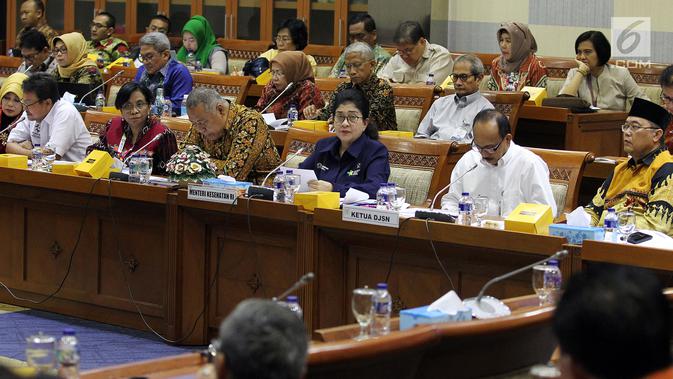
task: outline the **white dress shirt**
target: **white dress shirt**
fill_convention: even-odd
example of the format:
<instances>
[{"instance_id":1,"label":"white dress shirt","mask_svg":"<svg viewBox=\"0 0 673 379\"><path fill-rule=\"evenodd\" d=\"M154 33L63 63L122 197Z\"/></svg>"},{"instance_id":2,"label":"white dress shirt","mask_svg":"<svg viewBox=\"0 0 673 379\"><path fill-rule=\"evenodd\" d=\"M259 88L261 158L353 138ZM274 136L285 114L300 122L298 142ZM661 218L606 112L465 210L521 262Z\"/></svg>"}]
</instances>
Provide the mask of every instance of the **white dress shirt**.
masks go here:
<instances>
[{"instance_id":1,"label":"white dress shirt","mask_svg":"<svg viewBox=\"0 0 673 379\"><path fill-rule=\"evenodd\" d=\"M461 143L471 143L473 137L472 132L472 128L474 117L481 111L485 109L494 109L492 103L485 98L479 91L466 96L459 97L454 94L452 95L441 97L435 101L421 122L415 136L417 138L428 138L436 140L449 140Z\"/></svg>"},{"instance_id":2,"label":"white dress shirt","mask_svg":"<svg viewBox=\"0 0 673 379\"><path fill-rule=\"evenodd\" d=\"M508 150L495 166L483 160L480 153L471 150L464 154L457 163L451 174L451 187L448 193L442 197L442 209L446 209L453 214L458 214L458 202L463 192L469 192L472 198L481 195L489 198L489 215L506 217L519 203L531 203L546 204L551 206L553 215L557 215L557 209L550 185L548 166L541 158L530 151L517 145L512 141ZM466 173L475 164L476 168L470 172ZM463 173L465 175L461 180L457 180Z\"/></svg>"},{"instance_id":3,"label":"white dress shirt","mask_svg":"<svg viewBox=\"0 0 673 379\"><path fill-rule=\"evenodd\" d=\"M429 74L432 73L437 84L443 83L453 70L453 60L449 51L442 46L427 42L423 54L414 67L410 66L403 60L399 54L393 56L378 74L378 77L397 83L408 84L425 84Z\"/></svg>"},{"instance_id":4,"label":"white dress shirt","mask_svg":"<svg viewBox=\"0 0 673 379\"><path fill-rule=\"evenodd\" d=\"M85 158L87 147L92 144L92 140L80 114L73 104L61 99L55 103L51 110L41 122L29 121L25 113L21 116L26 118L16 125L9 134L8 141L20 143L29 139L33 145L39 144L43 147L51 149L65 161L79 162Z\"/></svg>"}]
</instances>

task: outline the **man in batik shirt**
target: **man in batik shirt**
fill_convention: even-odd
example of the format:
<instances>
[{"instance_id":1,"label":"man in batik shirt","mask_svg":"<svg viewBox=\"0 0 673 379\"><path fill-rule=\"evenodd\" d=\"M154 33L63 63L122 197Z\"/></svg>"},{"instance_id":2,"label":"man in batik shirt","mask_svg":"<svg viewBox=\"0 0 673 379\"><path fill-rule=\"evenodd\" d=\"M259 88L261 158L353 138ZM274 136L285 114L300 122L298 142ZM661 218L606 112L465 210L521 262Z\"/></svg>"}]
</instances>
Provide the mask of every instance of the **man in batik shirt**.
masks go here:
<instances>
[{"instance_id":1,"label":"man in batik shirt","mask_svg":"<svg viewBox=\"0 0 673 379\"><path fill-rule=\"evenodd\" d=\"M629 160L619 164L604 182L591 202L585 209L592 218L592 225L602 226L609 207L614 209L618 213L629 209L635 213L636 228L654 230L673 236L673 164L673 158L664 145L664 129L668 125L669 115L665 109L647 100L636 98L624 125L622 126L624 147L624 151L631 156Z\"/></svg>"},{"instance_id":2,"label":"man in batik shirt","mask_svg":"<svg viewBox=\"0 0 673 379\"><path fill-rule=\"evenodd\" d=\"M244 106L231 103L220 96L215 90L208 88L194 88L187 99L187 112L192 126L181 148L187 145L197 145L209 154L217 168L217 173L227 175L239 180L245 180L258 183L272 170L280 163L280 159L266 124L259 113Z\"/></svg>"},{"instance_id":3,"label":"man in batik shirt","mask_svg":"<svg viewBox=\"0 0 673 379\"><path fill-rule=\"evenodd\" d=\"M100 69L121 57L126 56L129 52L128 44L121 39L113 37L116 25L116 18L111 14L107 12L101 12L96 15L92 21L90 30L91 34L91 40L87 42L88 53L97 55L100 59L96 60Z\"/></svg>"},{"instance_id":4,"label":"man in batik shirt","mask_svg":"<svg viewBox=\"0 0 673 379\"><path fill-rule=\"evenodd\" d=\"M21 3L20 10L20 19L23 26L22 29L17 32L17 37L15 43L15 49L20 49L21 35L28 30L32 29L36 29L44 35L49 44L52 40L52 39L58 35L46 22L45 6L42 0L25 0Z\"/></svg>"}]
</instances>

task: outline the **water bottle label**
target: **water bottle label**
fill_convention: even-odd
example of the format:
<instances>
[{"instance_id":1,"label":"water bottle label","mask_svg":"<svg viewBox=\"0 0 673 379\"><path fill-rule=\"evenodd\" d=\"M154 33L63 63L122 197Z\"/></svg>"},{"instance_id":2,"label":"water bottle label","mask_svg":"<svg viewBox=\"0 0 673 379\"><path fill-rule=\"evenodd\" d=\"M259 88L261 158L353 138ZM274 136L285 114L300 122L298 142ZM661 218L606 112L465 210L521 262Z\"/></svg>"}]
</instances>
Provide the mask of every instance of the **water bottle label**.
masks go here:
<instances>
[{"instance_id":1,"label":"water bottle label","mask_svg":"<svg viewBox=\"0 0 673 379\"><path fill-rule=\"evenodd\" d=\"M470 212L472 209L472 205L468 203L459 203L459 211L464 212Z\"/></svg>"},{"instance_id":2,"label":"water bottle label","mask_svg":"<svg viewBox=\"0 0 673 379\"><path fill-rule=\"evenodd\" d=\"M604 222L604 227L606 228L615 229L618 227L618 223L617 220L605 219Z\"/></svg>"},{"instance_id":3,"label":"water bottle label","mask_svg":"<svg viewBox=\"0 0 673 379\"><path fill-rule=\"evenodd\" d=\"M374 312L377 314L387 314L391 312L391 303L389 302L375 302L374 305Z\"/></svg>"}]
</instances>

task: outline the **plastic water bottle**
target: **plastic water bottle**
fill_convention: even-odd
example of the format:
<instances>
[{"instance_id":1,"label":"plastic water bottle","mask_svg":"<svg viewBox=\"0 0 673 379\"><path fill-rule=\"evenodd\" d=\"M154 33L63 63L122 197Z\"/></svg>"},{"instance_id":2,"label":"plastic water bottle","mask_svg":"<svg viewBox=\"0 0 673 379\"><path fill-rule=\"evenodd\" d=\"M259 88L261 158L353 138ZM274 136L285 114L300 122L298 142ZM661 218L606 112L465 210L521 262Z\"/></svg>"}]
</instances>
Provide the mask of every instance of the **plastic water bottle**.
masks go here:
<instances>
[{"instance_id":1,"label":"plastic water bottle","mask_svg":"<svg viewBox=\"0 0 673 379\"><path fill-rule=\"evenodd\" d=\"M194 70L198 72L203 70L203 68L202 64L200 60L197 60L195 61Z\"/></svg>"},{"instance_id":2,"label":"plastic water bottle","mask_svg":"<svg viewBox=\"0 0 673 379\"><path fill-rule=\"evenodd\" d=\"M436 84L435 78L433 73L429 73L427 78L426 81L426 85L430 85L435 86Z\"/></svg>"},{"instance_id":3,"label":"plastic water bottle","mask_svg":"<svg viewBox=\"0 0 673 379\"><path fill-rule=\"evenodd\" d=\"M388 185L388 187L387 192L388 190L387 209L390 210L394 209L394 206L397 199L397 196L396 183L390 182L386 184Z\"/></svg>"},{"instance_id":4,"label":"plastic water bottle","mask_svg":"<svg viewBox=\"0 0 673 379\"><path fill-rule=\"evenodd\" d=\"M282 170L277 170L273 181L274 195L274 201L283 203L286 201L285 190L285 176Z\"/></svg>"},{"instance_id":5,"label":"plastic water bottle","mask_svg":"<svg viewBox=\"0 0 673 379\"><path fill-rule=\"evenodd\" d=\"M285 199L286 203L293 204L295 195L301 186L300 182L301 180L299 175L295 175L292 170L288 169L285 173Z\"/></svg>"},{"instance_id":6,"label":"plastic water bottle","mask_svg":"<svg viewBox=\"0 0 673 379\"><path fill-rule=\"evenodd\" d=\"M58 374L59 378L68 379L75 379L79 378L79 372L80 356L78 342L74 329L67 328L69 329L64 329L63 334L57 344L57 350Z\"/></svg>"},{"instance_id":7,"label":"plastic water bottle","mask_svg":"<svg viewBox=\"0 0 673 379\"><path fill-rule=\"evenodd\" d=\"M164 98L164 102L162 110L162 117L172 117L172 101L168 98Z\"/></svg>"},{"instance_id":8,"label":"plastic water bottle","mask_svg":"<svg viewBox=\"0 0 673 379\"><path fill-rule=\"evenodd\" d=\"M605 236L604 240L608 241L617 242L618 218L614 208L608 208L608 212L604 219L604 224Z\"/></svg>"},{"instance_id":9,"label":"plastic water bottle","mask_svg":"<svg viewBox=\"0 0 673 379\"><path fill-rule=\"evenodd\" d=\"M185 64L190 70L194 70L196 63L196 58L195 54L191 51L189 51L187 55Z\"/></svg>"},{"instance_id":10,"label":"plastic water bottle","mask_svg":"<svg viewBox=\"0 0 673 379\"><path fill-rule=\"evenodd\" d=\"M338 78L347 78L348 76L345 68L341 68L341 70L339 72Z\"/></svg>"},{"instance_id":11,"label":"plastic water bottle","mask_svg":"<svg viewBox=\"0 0 673 379\"><path fill-rule=\"evenodd\" d=\"M34 146L32 150L32 162L31 169L34 171L43 171L44 169L44 157L42 149L40 144L34 144Z\"/></svg>"},{"instance_id":12,"label":"plastic water bottle","mask_svg":"<svg viewBox=\"0 0 673 379\"><path fill-rule=\"evenodd\" d=\"M287 296L286 301L287 307L293 312L301 319L303 319L303 311L301 307L298 302L298 297L294 295L289 295L291 296Z\"/></svg>"},{"instance_id":13,"label":"plastic water bottle","mask_svg":"<svg viewBox=\"0 0 673 379\"><path fill-rule=\"evenodd\" d=\"M161 117L163 113L164 103L164 91L162 87L158 87L156 90L156 95L155 100L152 111L153 114L159 117Z\"/></svg>"},{"instance_id":14,"label":"plastic water bottle","mask_svg":"<svg viewBox=\"0 0 673 379\"><path fill-rule=\"evenodd\" d=\"M544 287L548 294L548 297L551 303L555 303L558 301L562 285L562 275L559 266L558 260L550 260L547 265L548 267L544 274Z\"/></svg>"},{"instance_id":15,"label":"plastic water bottle","mask_svg":"<svg viewBox=\"0 0 673 379\"><path fill-rule=\"evenodd\" d=\"M99 91L95 99L95 106L97 111L103 111L103 107L105 106L105 97L102 91Z\"/></svg>"},{"instance_id":16,"label":"plastic water bottle","mask_svg":"<svg viewBox=\"0 0 673 379\"><path fill-rule=\"evenodd\" d=\"M471 225L473 210L473 201L468 192L463 192L461 197L459 200L459 211L458 224L463 225Z\"/></svg>"},{"instance_id":17,"label":"plastic water bottle","mask_svg":"<svg viewBox=\"0 0 673 379\"><path fill-rule=\"evenodd\" d=\"M96 63L99 69L102 69L105 65L105 60L104 56L102 52L99 52L97 55Z\"/></svg>"},{"instance_id":18,"label":"plastic water bottle","mask_svg":"<svg viewBox=\"0 0 673 379\"><path fill-rule=\"evenodd\" d=\"M387 209L389 201L388 198L389 198L388 193L388 183L380 183L380 187L376 195L377 205L377 209Z\"/></svg>"},{"instance_id":19,"label":"plastic water bottle","mask_svg":"<svg viewBox=\"0 0 673 379\"><path fill-rule=\"evenodd\" d=\"M187 102L188 94L185 94L183 97L181 104L181 110L180 115L183 116L187 115Z\"/></svg>"},{"instance_id":20,"label":"plastic water bottle","mask_svg":"<svg viewBox=\"0 0 673 379\"><path fill-rule=\"evenodd\" d=\"M292 127L294 122L298 120L299 114L297 109L295 105L293 103L290 107L287 115L288 121L287 123L288 127Z\"/></svg>"},{"instance_id":21,"label":"plastic water bottle","mask_svg":"<svg viewBox=\"0 0 673 379\"><path fill-rule=\"evenodd\" d=\"M374 318L371 330L373 336L380 336L389 334L390 330L390 321L392 310L392 299L387 289L387 283L377 283L377 290L373 298L373 304Z\"/></svg>"}]
</instances>

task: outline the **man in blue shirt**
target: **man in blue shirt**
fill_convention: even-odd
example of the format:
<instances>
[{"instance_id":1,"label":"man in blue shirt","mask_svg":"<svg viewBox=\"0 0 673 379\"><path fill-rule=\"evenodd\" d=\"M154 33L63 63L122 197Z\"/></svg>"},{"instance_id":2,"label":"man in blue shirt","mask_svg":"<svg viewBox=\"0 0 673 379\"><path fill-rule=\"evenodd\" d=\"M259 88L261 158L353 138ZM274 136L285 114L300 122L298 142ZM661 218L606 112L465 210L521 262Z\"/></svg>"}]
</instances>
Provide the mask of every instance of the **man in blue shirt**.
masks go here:
<instances>
[{"instance_id":1,"label":"man in blue shirt","mask_svg":"<svg viewBox=\"0 0 673 379\"><path fill-rule=\"evenodd\" d=\"M165 34L157 32L153 32L144 35L139 41L140 49L140 58L144 65L139 68L134 81L146 85L155 95L157 87L163 87L164 93L164 97L171 100L174 114L179 114L181 103L185 94L189 94L193 85L193 81L188 69L179 62L172 58L170 54L170 42Z\"/></svg>"}]
</instances>

